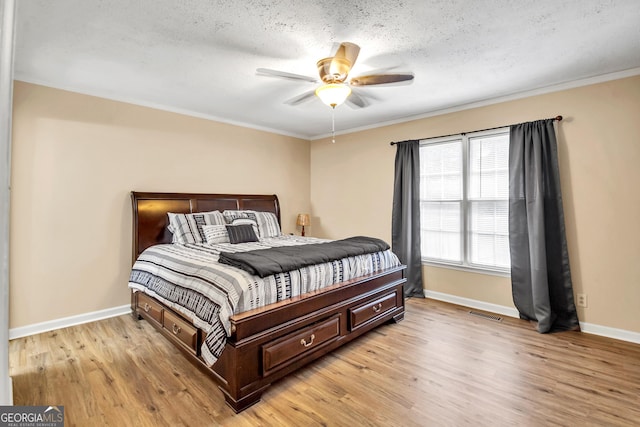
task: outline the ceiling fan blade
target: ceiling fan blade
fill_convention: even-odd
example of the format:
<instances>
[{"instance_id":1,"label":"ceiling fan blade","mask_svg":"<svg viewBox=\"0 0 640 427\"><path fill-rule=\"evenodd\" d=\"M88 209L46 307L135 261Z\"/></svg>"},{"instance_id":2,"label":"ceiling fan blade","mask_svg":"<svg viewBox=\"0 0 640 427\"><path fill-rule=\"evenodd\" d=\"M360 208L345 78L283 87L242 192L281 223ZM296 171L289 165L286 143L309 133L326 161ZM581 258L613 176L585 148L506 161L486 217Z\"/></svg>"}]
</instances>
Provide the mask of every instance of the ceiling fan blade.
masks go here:
<instances>
[{"instance_id":1,"label":"ceiling fan blade","mask_svg":"<svg viewBox=\"0 0 640 427\"><path fill-rule=\"evenodd\" d=\"M313 83L317 83L318 81L316 78L302 75L275 70L263 68L256 69L256 74L261 76L274 77L284 78L292 80L298 80L305 81Z\"/></svg>"},{"instance_id":2,"label":"ceiling fan blade","mask_svg":"<svg viewBox=\"0 0 640 427\"><path fill-rule=\"evenodd\" d=\"M285 104L293 106L298 105L304 102L311 100L315 95L315 90L311 90L296 96L284 102Z\"/></svg>"},{"instance_id":3,"label":"ceiling fan blade","mask_svg":"<svg viewBox=\"0 0 640 427\"><path fill-rule=\"evenodd\" d=\"M360 96L352 91L352 92L347 98L345 101L346 104L353 108L363 108L369 105L364 98Z\"/></svg>"},{"instance_id":4,"label":"ceiling fan blade","mask_svg":"<svg viewBox=\"0 0 640 427\"><path fill-rule=\"evenodd\" d=\"M357 59L360 50L359 46L353 43L348 42L344 42L340 44L334 57L341 57L347 59L350 63L352 67Z\"/></svg>"},{"instance_id":5,"label":"ceiling fan blade","mask_svg":"<svg viewBox=\"0 0 640 427\"><path fill-rule=\"evenodd\" d=\"M377 74L373 75L370 75L355 77L351 79L350 84L354 86L377 85L395 83L409 81L413 80L414 76L413 74Z\"/></svg>"}]
</instances>

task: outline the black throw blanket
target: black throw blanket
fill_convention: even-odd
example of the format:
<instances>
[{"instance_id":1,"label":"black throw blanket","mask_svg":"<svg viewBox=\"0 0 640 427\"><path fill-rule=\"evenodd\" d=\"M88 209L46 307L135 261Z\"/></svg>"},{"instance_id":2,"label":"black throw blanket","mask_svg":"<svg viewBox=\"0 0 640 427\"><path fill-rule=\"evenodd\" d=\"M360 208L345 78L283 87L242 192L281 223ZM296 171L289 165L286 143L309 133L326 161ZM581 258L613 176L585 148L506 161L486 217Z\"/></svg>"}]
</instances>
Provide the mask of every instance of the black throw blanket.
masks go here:
<instances>
[{"instance_id":1,"label":"black throw blanket","mask_svg":"<svg viewBox=\"0 0 640 427\"><path fill-rule=\"evenodd\" d=\"M220 252L219 262L239 268L262 278L274 274L298 269L310 265L331 262L342 258L384 251L390 248L386 242L379 239L361 236L323 243L270 248L234 253Z\"/></svg>"}]
</instances>

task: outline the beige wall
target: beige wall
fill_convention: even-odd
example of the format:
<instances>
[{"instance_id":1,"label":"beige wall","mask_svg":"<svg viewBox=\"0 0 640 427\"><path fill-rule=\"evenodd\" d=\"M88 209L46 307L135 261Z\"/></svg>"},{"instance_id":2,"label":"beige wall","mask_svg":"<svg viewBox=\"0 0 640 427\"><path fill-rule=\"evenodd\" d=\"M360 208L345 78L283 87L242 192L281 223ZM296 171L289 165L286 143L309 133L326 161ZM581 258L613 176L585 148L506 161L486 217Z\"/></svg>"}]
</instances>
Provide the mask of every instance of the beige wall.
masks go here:
<instances>
[{"instance_id":1,"label":"beige wall","mask_svg":"<svg viewBox=\"0 0 640 427\"><path fill-rule=\"evenodd\" d=\"M311 143L311 196L313 221L312 234L334 238L357 234L367 234L390 240L392 187L395 150L388 142L463 132L562 115L566 118L558 126L560 166L567 232L574 286L574 292L588 294L588 309L578 308L580 320L588 323L640 332L640 204L640 191L636 188L640 181L640 76L629 78L502 103L345 135L338 136L336 145L322 139ZM502 305L512 305L509 278L486 276L446 269L425 267L425 288L431 290Z\"/></svg>"},{"instance_id":2,"label":"beige wall","mask_svg":"<svg viewBox=\"0 0 640 427\"><path fill-rule=\"evenodd\" d=\"M24 83L16 82L14 92L10 256L10 327L14 328L127 304L129 300L127 285L131 253L131 212L129 194L130 190L149 191L256 193L278 194L282 208L283 232L295 231L295 214L309 210L309 172L310 150L308 141L190 117Z\"/></svg>"},{"instance_id":3,"label":"beige wall","mask_svg":"<svg viewBox=\"0 0 640 427\"><path fill-rule=\"evenodd\" d=\"M12 192L10 327L14 328L126 304L129 298L126 283L130 261L130 191L166 191L276 193L281 199L284 232L293 232L296 212L311 211L310 235L335 238L364 233L390 241L391 201L395 150L388 142L499 126L563 114L565 118L558 127L561 172L569 246L575 291L588 293L589 307L578 311L583 322L640 332L640 194L635 188L640 176L640 76L408 122L337 137L336 145L326 140L308 141L18 82L15 86ZM425 289L502 305L511 305L510 279L430 267L425 268Z\"/></svg>"}]
</instances>

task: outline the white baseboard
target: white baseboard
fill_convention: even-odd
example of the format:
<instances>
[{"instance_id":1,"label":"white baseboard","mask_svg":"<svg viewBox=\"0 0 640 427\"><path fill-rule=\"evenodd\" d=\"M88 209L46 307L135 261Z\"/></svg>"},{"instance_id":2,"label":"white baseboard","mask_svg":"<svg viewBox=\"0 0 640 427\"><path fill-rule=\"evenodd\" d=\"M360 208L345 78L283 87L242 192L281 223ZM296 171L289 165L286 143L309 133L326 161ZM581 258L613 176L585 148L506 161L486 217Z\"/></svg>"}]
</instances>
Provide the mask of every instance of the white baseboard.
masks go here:
<instances>
[{"instance_id":1,"label":"white baseboard","mask_svg":"<svg viewBox=\"0 0 640 427\"><path fill-rule=\"evenodd\" d=\"M437 300L451 303L468 307L512 317L519 318L519 314L516 308L476 300L439 292L427 290L424 290L425 297Z\"/></svg>"},{"instance_id":2,"label":"white baseboard","mask_svg":"<svg viewBox=\"0 0 640 427\"><path fill-rule=\"evenodd\" d=\"M519 318L519 314L516 308L499 305L476 300L434 291L424 290L425 297L477 309L512 317ZM631 331L584 322L580 322L580 328L582 332L620 340L640 344L640 333Z\"/></svg>"},{"instance_id":3,"label":"white baseboard","mask_svg":"<svg viewBox=\"0 0 640 427\"><path fill-rule=\"evenodd\" d=\"M580 324L581 331L587 333L606 337L634 343L640 344L640 333L621 329L604 326L583 322L579 322Z\"/></svg>"},{"instance_id":4,"label":"white baseboard","mask_svg":"<svg viewBox=\"0 0 640 427\"><path fill-rule=\"evenodd\" d=\"M10 340L63 328L91 322L130 313L132 307L128 304L125 305L97 311L44 322L26 326L9 329L9 338Z\"/></svg>"}]
</instances>

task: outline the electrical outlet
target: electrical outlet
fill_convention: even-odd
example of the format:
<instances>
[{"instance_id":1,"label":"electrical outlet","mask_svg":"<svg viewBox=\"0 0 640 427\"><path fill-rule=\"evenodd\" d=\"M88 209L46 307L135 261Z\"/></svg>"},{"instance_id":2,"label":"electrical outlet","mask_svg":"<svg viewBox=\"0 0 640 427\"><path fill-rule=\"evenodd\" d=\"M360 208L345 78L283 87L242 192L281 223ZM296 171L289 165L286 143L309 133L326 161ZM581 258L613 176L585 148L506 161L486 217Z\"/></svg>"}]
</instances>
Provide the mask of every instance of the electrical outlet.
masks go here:
<instances>
[{"instance_id":1,"label":"electrical outlet","mask_svg":"<svg viewBox=\"0 0 640 427\"><path fill-rule=\"evenodd\" d=\"M580 293L576 295L576 299L577 299L576 303L578 306L586 308L587 306L587 294L583 293Z\"/></svg>"}]
</instances>

